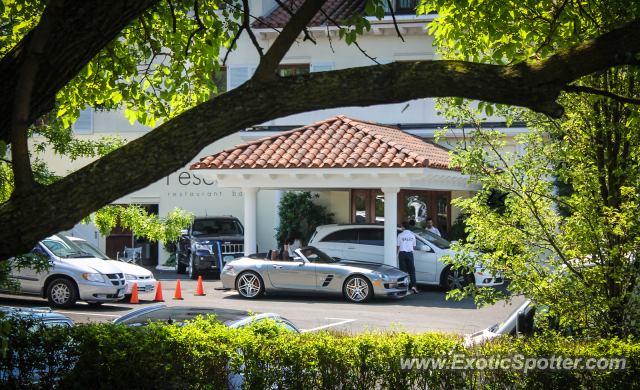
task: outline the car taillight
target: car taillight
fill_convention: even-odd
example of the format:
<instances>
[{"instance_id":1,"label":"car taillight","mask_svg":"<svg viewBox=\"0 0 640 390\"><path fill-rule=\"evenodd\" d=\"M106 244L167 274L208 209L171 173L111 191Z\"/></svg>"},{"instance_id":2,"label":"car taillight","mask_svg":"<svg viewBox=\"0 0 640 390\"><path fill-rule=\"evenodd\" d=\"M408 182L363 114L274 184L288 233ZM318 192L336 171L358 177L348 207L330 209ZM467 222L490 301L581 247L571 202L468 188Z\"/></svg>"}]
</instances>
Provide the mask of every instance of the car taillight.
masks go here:
<instances>
[{"instance_id":1,"label":"car taillight","mask_svg":"<svg viewBox=\"0 0 640 390\"><path fill-rule=\"evenodd\" d=\"M234 268L234 266L232 265L225 265L223 269L224 270L229 270Z\"/></svg>"}]
</instances>

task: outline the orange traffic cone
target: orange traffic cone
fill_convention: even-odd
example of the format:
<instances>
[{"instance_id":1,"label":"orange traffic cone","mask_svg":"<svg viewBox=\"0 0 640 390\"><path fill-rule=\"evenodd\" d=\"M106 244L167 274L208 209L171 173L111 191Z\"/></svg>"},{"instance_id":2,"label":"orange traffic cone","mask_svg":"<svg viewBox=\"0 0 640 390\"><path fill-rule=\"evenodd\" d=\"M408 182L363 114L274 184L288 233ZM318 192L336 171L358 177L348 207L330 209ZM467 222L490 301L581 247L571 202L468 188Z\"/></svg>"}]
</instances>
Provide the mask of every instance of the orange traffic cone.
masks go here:
<instances>
[{"instance_id":1,"label":"orange traffic cone","mask_svg":"<svg viewBox=\"0 0 640 390\"><path fill-rule=\"evenodd\" d=\"M173 298L175 300L183 300L181 293L180 280L179 278L177 281L175 294Z\"/></svg>"},{"instance_id":2,"label":"orange traffic cone","mask_svg":"<svg viewBox=\"0 0 640 390\"><path fill-rule=\"evenodd\" d=\"M203 291L202 278L200 275L198 278L197 290L195 294L193 295L198 296L205 296L204 292Z\"/></svg>"},{"instance_id":3,"label":"orange traffic cone","mask_svg":"<svg viewBox=\"0 0 640 390\"><path fill-rule=\"evenodd\" d=\"M134 283L133 286L132 291L133 289L131 298L130 303L139 303L138 296L137 283Z\"/></svg>"},{"instance_id":4,"label":"orange traffic cone","mask_svg":"<svg viewBox=\"0 0 640 390\"><path fill-rule=\"evenodd\" d=\"M157 286L156 296L155 297L154 302L164 302L163 296L162 294L161 281L158 281Z\"/></svg>"}]
</instances>

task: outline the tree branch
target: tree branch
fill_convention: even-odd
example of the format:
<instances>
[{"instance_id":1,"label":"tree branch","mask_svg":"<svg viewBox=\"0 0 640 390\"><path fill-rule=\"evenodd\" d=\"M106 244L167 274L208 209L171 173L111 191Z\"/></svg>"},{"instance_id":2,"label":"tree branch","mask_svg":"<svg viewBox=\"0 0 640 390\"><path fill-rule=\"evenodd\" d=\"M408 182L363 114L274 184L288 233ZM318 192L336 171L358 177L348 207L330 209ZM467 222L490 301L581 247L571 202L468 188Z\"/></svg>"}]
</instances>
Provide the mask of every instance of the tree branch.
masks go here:
<instances>
[{"instance_id":1,"label":"tree branch","mask_svg":"<svg viewBox=\"0 0 640 390\"><path fill-rule=\"evenodd\" d=\"M176 31L176 28L177 22L174 7L171 1L172 0L167 0L168 4L169 4L172 16L173 22L173 32L175 35Z\"/></svg>"},{"instance_id":2,"label":"tree branch","mask_svg":"<svg viewBox=\"0 0 640 390\"><path fill-rule=\"evenodd\" d=\"M399 38L401 38L401 39L404 43L405 41L403 37L400 32L395 15L394 10L392 5L391 0L387 0L387 1L390 11L395 29Z\"/></svg>"},{"instance_id":3,"label":"tree branch","mask_svg":"<svg viewBox=\"0 0 640 390\"><path fill-rule=\"evenodd\" d=\"M306 25L303 31L305 36L306 37L302 40L304 41L309 40L315 44L317 44L317 43L310 33L307 26ZM280 0L275 0L277 4L287 12L290 16L294 16L294 12L288 7ZM324 12L321 7L320 11L324 14Z\"/></svg>"},{"instance_id":4,"label":"tree branch","mask_svg":"<svg viewBox=\"0 0 640 390\"><path fill-rule=\"evenodd\" d=\"M368 58L374 62L378 65L380 65L380 63L375 58L368 55L365 50L362 49L356 41L353 42L360 51ZM327 19L328 20L336 26L338 26L338 25L335 20L333 20L322 8L320 11ZM331 45L331 38L329 34L329 25L327 22L327 32L329 40L330 45L333 52L333 49Z\"/></svg>"},{"instance_id":5,"label":"tree branch","mask_svg":"<svg viewBox=\"0 0 640 390\"><path fill-rule=\"evenodd\" d=\"M271 79L276 77L276 70L282 59L300 34L321 8L327 0L306 0L303 4L283 29L270 48L261 60L251 80L257 80L261 81Z\"/></svg>"},{"instance_id":6,"label":"tree branch","mask_svg":"<svg viewBox=\"0 0 640 390\"><path fill-rule=\"evenodd\" d=\"M239 29L237 34L234 37L226 53L223 61L223 65L225 65L228 57L229 55L233 50L234 46L239 38L244 29L244 25L241 25Z\"/></svg>"},{"instance_id":7,"label":"tree branch","mask_svg":"<svg viewBox=\"0 0 640 390\"><path fill-rule=\"evenodd\" d=\"M29 117L33 88L41 60L41 56L49 38L50 33L56 22L63 4L65 0L51 0L47 5L35 30L27 51L25 59L19 74L14 100L12 122L12 156L15 188L12 197L19 196L35 187L36 183L33 174L29 157L28 130L30 124Z\"/></svg>"},{"instance_id":8,"label":"tree branch","mask_svg":"<svg viewBox=\"0 0 640 390\"><path fill-rule=\"evenodd\" d=\"M585 93L603 96L607 97L622 103L627 103L636 105L640 105L640 99L624 96L611 92L600 89L584 86L572 85L568 85L562 88L563 91L574 93Z\"/></svg>"},{"instance_id":9,"label":"tree branch","mask_svg":"<svg viewBox=\"0 0 640 390\"><path fill-rule=\"evenodd\" d=\"M243 20L243 25L249 36L261 59L264 57L263 48L259 44L251 28L249 21L250 16L250 12L248 0L243 0L244 15Z\"/></svg>"}]
</instances>

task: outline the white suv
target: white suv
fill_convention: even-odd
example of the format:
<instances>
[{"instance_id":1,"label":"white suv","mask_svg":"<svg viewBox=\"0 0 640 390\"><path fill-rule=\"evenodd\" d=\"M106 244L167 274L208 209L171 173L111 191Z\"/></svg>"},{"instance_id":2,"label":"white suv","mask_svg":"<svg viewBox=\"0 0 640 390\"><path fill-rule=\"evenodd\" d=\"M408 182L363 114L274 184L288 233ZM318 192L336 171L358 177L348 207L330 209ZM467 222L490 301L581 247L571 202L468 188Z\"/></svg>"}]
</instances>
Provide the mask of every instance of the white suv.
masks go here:
<instances>
[{"instance_id":1,"label":"white suv","mask_svg":"<svg viewBox=\"0 0 640 390\"><path fill-rule=\"evenodd\" d=\"M417 245L414 254L414 260L417 282L423 284L440 285L448 290L460 289L472 283L479 287L489 287L503 284L502 275L491 275L478 268L473 274L451 269L451 265L444 264L442 257L449 254L453 255L450 249L450 242L424 229L416 227L411 227L410 231L416 235ZM384 226L379 224L333 224L318 227L309 244L320 249L334 258L384 263ZM398 227L398 234L402 231Z\"/></svg>"}]
</instances>

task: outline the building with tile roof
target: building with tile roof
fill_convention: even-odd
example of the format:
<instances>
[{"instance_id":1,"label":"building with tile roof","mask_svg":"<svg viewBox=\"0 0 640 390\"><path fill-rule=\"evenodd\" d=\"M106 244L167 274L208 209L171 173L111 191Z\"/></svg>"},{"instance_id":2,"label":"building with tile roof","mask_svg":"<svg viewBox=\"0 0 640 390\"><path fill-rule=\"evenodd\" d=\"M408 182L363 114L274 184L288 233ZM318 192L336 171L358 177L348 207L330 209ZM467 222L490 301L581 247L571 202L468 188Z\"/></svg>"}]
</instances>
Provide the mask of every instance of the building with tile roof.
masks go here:
<instances>
[{"instance_id":1,"label":"building with tile roof","mask_svg":"<svg viewBox=\"0 0 640 390\"><path fill-rule=\"evenodd\" d=\"M461 174L460 170L451 163L449 150L435 143L407 133L396 127L339 115L319 122L231 147L201 159L189 167L192 172L217 183L220 188L241 188L245 210L245 254L251 254L257 246L258 228L257 218L249 218L247 213L257 213L257 193L262 190L307 190L319 192L330 190L349 192L349 197L336 200L335 208L351 209L349 222L385 223L385 235L385 261L390 264L395 263L395 230L398 223L410 217L420 222L431 216L445 234L451 224L451 189L478 190L479 186L468 183L469 178ZM420 210L407 210L409 204L419 204ZM378 215L377 210L384 210L384 215Z\"/></svg>"},{"instance_id":2,"label":"building with tile roof","mask_svg":"<svg viewBox=\"0 0 640 390\"><path fill-rule=\"evenodd\" d=\"M373 212L385 196L396 189L397 221L408 219L407 203L421 204L420 215L432 216L443 231L447 230L461 210L450 204L451 199L471 197L479 187L467 184L467 179L450 166L448 151L462 133L450 130L448 138L436 142L435 131L449 124L437 113L433 99L419 99L407 102L366 107L346 107L308 112L275 119L221 139L194 152L194 159L183 168L151 185L113 202L119 204L140 204L162 215L180 208L195 215L232 214L246 224L253 219L258 224L257 245L259 251L264 252L275 247L273 228L279 224L277 206L286 190L312 190L320 195L318 202L334 214L337 223L380 222L386 218ZM357 38L359 45L367 54L339 39L339 28L331 20L345 19L352 13L363 13L364 2L357 0L329 0L309 24L308 29L316 43L299 38L283 58L277 72L281 77L394 62L430 61L438 59L426 26L438 15L416 15L412 10L418 0L392 0L398 27L405 41L399 39L389 12L382 20L367 16L372 28ZM143 136L151 129L137 123L132 126L122 112L106 112L86 109L72 128L79 139L94 140L118 134L128 141ZM261 57L247 34L243 34L215 79L219 94L237 87L252 77ZM269 49L290 16L275 0L249 0L253 28L258 43L265 51ZM131 246L132 239L130 231L115 231L107 237L100 237L95 226L78 224L73 230L111 254ZM523 151L523 145L513 141L513 137L527 131L524 125L507 127L499 117L489 117L489 125L505 133L508 139L507 150L514 153ZM86 157L68 163L49 150L44 158L52 171L62 174L79 169L92 160ZM140 246L162 265L169 255L156 244L134 238L134 246ZM304 0L286 0L284 5L294 12ZM255 196L255 213L245 211L245 200Z\"/></svg>"}]
</instances>

